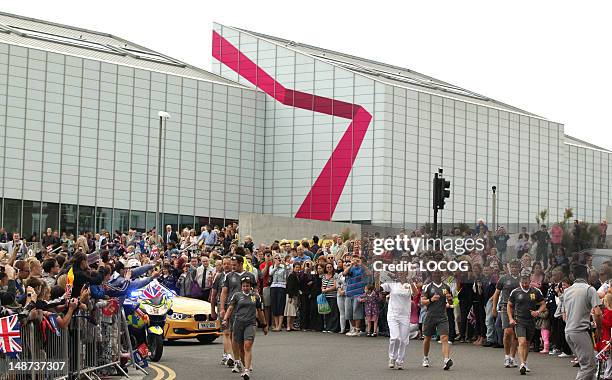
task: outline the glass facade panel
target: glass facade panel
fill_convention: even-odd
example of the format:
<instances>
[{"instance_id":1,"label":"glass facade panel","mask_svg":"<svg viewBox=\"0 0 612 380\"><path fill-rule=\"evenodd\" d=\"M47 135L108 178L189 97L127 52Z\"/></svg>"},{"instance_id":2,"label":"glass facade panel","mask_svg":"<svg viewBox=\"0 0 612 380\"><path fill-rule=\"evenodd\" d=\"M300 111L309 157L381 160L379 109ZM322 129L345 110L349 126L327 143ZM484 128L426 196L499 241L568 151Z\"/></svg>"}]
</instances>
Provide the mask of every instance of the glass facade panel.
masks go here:
<instances>
[{"instance_id":1,"label":"glass facade panel","mask_svg":"<svg viewBox=\"0 0 612 380\"><path fill-rule=\"evenodd\" d=\"M109 208L96 208L96 232L101 232L99 231L105 230L112 233L112 220L113 210Z\"/></svg>"},{"instance_id":2,"label":"glass facade panel","mask_svg":"<svg viewBox=\"0 0 612 380\"><path fill-rule=\"evenodd\" d=\"M198 233L202 229L200 228L209 224L209 219L208 217L198 216L196 217L195 218L195 228Z\"/></svg>"},{"instance_id":3,"label":"glass facade panel","mask_svg":"<svg viewBox=\"0 0 612 380\"><path fill-rule=\"evenodd\" d=\"M22 235L29 241L34 241L33 236L40 238L41 206L41 202L31 201L24 201L23 208L23 222Z\"/></svg>"},{"instance_id":4,"label":"glass facade panel","mask_svg":"<svg viewBox=\"0 0 612 380\"><path fill-rule=\"evenodd\" d=\"M136 229L139 232L144 232L146 228L145 218L146 214L144 211L131 211L130 216L130 228Z\"/></svg>"},{"instance_id":5,"label":"glass facade panel","mask_svg":"<svg viewBox=\"0 0 612 380\"><path fill-rule=\"evenodd\" d=\"M178 215L176 214L163 214L163 223L162 223L164 226L169 225L173 226L172 227L173 231L177 231L178 229Z\"/></svg>"},{"instance_id":6,"label":"glass facade panel","mask_svg":"<svg viewBox=\"0 0 612 380\"><path fill-rule=\"evenodd\" d=\"M72 234L76 234L77 230L77 205L63 204L62 203L61 208L60 219L61 233L66 233L67 235Z\"/></svg>"},{"instance_id":7,"label":"glass facade panel","mask_svg":"<svg viewBox=\"0 0 612 380\"><path fill-rule=\"evenodd\" d=\"M55 231L59 229L59 204L55 203L43 202L42 206L41 223L41 230L44 231L48 228L50 228Z\"/></svg>"},{"instance_id":8,"label":"glass facade panel","mask_svg":"<svg viewBox=\"0 0 612 380\"><path fill-rule=\"evenodd\" d=\"M194 224L194 218L193 216L185 215L181 215L180 218L179 230L181 230L185 228L193 228Z\"/></svg>"},{"instance_id":9,"label":"glass facade panel","mask_svg":"<svg viewBox=\"0 0 612 380\"><path fill-rule=\"evenodd\" d=\"M115 209L113 215L113 231L119 230L118 231L127 233L130 227L129 210Z\"/></svg>"},{"instance_id":10,"label":"glass facade panel","mask_svg":"<svg viewBox=\"0 0 612 380\"><path fill-rule=\"evenodd\" d=\"M21 200L13 199L4 199L4 209L3 213L4 219L4 226L8 233L21 232L21 208L22 204Z\"/></svg>"},{"instance_id":11,"label":"glass facade panel","mask_svg":"<svg viewBox=\"0 0 612 380\"><path fill-rule=\"evenodd\" d=\"M155 212L147 212L146 215L146 227L148 231L154 227L155 227Z\"/></svg>"},{"instance_id":12,"label":"glass facade panel","mask_svg":"<svg viewBox=\"0 0 612 380\"><path fill-rule=\"evenodd\" d=\"M210 218L210 223L213 228L216 226L217 226L220 228L224 226L224 219L220 218Z\"/></svg>"},{"instance_id":13,"label":"glass facade panel","mask_svg":"<svg viewBox=\"0 0 612 380\"><path fill-rule=\"evenodd\" d=\"M78 224L79 234L87 232L97 232L95 229L95 208L91 206L79 206L79 211Z\"/></svg>"}]
</instances>

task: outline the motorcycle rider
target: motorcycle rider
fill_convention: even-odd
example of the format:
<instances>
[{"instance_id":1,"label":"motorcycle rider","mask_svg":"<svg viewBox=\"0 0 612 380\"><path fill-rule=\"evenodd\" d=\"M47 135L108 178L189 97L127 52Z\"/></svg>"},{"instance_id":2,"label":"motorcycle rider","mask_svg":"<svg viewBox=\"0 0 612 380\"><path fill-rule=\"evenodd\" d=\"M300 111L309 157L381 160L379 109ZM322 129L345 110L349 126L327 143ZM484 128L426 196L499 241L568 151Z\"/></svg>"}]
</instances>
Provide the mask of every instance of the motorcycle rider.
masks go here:
<instances>
[{"instance_id":1,"label":"motorcycle rider","mask_svg":"<svg viewBox=\"0 0 612 380\"><path fill-rule=\"evenodd\" d=\"M156 266L153 264L144 265L133 269L127 269L121 261L114 264L114 272L108 282L109 287L106 291L106 294L111 297L118 297L121 305L129 293L129 291L139 289L147 285L152 281L159 276L160 272L155 270L149 277L139 278L141 276L151 270Z\"/></svg>"}]
</instances>

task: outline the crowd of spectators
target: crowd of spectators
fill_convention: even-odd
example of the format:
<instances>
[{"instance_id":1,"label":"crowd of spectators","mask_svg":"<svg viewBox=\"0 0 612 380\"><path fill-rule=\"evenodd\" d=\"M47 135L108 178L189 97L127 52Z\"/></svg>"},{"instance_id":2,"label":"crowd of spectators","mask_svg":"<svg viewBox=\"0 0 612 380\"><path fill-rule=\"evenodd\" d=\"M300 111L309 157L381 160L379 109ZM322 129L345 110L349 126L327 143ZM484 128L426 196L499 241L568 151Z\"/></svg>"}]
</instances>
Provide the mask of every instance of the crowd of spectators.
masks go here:
<instances>
[{"instance_id":1,"label":"crowd of spectators","mask_svg":"<svg viewBox=\"0 0 612 380\"><path fill-rule=\"evenodd\" d=\"M212 314L216 319L225 275L229 270L223 259L240 257L243 269L252 273L257 280L257 289L263 297L266 317L273 331L316 331L368 337L389 336L386 323L387 297L380 284L395 281L396 273L373 270L375 261L395 263L425 259L467 261L469 271L443 272L442 279L452 289L454 297L446 308L450 324L449 339L451 343L469 343L485 347L502 347L503 334L499 317L494 317L492 298L499 278L508 273L510 260L519 260L521 274L531 275L531 285L546 295L547 310L537 318L537 331L531 349L542 354L571 358L572 354L565 340L562 307L563 291L573 283L571 265L580 262L589 267L589 283L598 290L602 298L609 292L612 264L608 261L595 268L590 255L567 255L559 237L558 225L529 233L525 227L519 235L512 258L508 251L510 237L502 226L491 232L482 219L468 234L485 240L484 249L472 251L460 256L442 250L414 252L395 249L379 256L372 253L373 240L380 236L364 234L362 239L345 239L337 235L256 244L250 236L240 237L236 222L225 227L205 226L199 231L189 228L178 231L167 225L160 234L153 230L141 233L135 230L81 234L77 237L48 229L41 239L42 249L32 251L17 233L11 235L0 228L0 302L2 315L21 313L30 321L39 322L51 313L58 315L62 326L67 325L75 312L96 314L95 310L106 306L104 302L112 297L124 297L127 292L145 285L155 278L166 287L180 295L209 301L213 305ZM430 280L430 273L417 271L409 273L419 291L413 297L411 323L417 326L413 338L420 338L425 307L420 304L420 291ZM319 295L323 295L332 312L321 315L318 311ZM408 233L402 229L400 235L407 234L411 237L429 237L422 228Z\"/></svg>"}]
</instances>

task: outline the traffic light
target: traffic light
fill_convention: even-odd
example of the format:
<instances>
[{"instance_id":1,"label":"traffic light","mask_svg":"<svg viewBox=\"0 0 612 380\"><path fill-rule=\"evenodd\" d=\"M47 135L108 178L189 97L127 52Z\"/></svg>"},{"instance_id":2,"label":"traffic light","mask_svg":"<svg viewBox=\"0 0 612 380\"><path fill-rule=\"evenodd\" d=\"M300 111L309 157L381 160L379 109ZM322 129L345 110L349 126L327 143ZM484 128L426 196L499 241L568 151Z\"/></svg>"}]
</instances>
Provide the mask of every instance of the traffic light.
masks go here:
<instances>
[{"instance_id":1,"label":"traffic light","mask_svg":"<svg viewBox=\"0 0 612 380\"><path fill-rule=\"evenodd\" d=\"M445 201L446 198L450 198L450 187L451 183L443 178L439 178L438 181L439 185L438 194L439 197L438 206L439 209L444 209Z\"/></svg>"},{"instance_id":2,"label":"traffic light","mask_svg":"<svg viewBox=\"0 0 612 380\"><path fill-rule=\"evenodd\" d=\"M445 199L450 197L450 187L451 183L437 173L435 173L433 181L433 209L436 210L440 209L444 209L445 203Z\"/></svg>"}]
</instances>

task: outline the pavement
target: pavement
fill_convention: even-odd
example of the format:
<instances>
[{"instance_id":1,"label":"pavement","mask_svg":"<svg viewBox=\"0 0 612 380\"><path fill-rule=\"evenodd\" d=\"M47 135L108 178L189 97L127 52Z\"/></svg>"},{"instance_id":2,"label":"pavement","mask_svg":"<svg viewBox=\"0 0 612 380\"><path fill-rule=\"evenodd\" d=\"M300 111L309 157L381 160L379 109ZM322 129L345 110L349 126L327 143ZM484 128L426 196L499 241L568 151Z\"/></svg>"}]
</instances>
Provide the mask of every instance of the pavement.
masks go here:
<instances>
[{"instance_id":1,"label":"pavement","mask_svg":"<svg viewBox=\"0 0 612 380\"><path fill-rule=\"evenodd\" d=\"M477 347L470 344L456 344L452 346L451 356L455 364L450 371L442 371L441 345L433 342L430 357L432 368L422 368L422 340L412 341L407 350L405 369L401 371L388 369L388 338L351 337L313 332L272 332L266 337L259 329L254 348L254 369L251 379L290 379L294 380L331 379L335 380L378 379L417 379L421 380L448 379L459 380L466 379L519 379L523 378L563 380L575 379L576 369L571 367L569 360L531 352L528 361L532 372L522 377L517 368L507 369L503 367L503 349ZM166 343L161 361L150 366L145 380L178 379L240 379L239 375L231 373L230 369L219 364L222 352L221 338L206 346L193 339Z\"/></svg>"}]
</instances>

